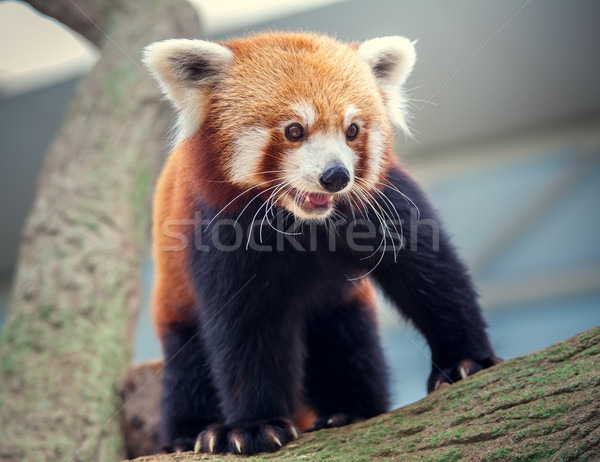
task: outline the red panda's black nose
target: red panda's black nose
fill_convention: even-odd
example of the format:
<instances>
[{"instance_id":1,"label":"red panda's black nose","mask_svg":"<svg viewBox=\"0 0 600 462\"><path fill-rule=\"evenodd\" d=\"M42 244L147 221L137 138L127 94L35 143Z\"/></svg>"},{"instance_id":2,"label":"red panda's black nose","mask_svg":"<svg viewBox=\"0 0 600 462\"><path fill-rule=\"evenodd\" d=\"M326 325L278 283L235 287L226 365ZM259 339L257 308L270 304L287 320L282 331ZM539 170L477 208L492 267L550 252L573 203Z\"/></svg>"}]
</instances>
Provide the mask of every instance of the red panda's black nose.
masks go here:
<instances>
[{"instance_id":1,"label":"red panda's black nose","mask_svg":"<svg viewBox=\"0 0 600 462\"><path fill-rule=\"evenodd\" d=\"M320 183L327 191L332 192L336 192L340 191L345 188L348 184L350 180L350 176L349 171L345 167L341 166L336 166L326 170L322 175L320 179Z\"/></svg>"}]
</instances>

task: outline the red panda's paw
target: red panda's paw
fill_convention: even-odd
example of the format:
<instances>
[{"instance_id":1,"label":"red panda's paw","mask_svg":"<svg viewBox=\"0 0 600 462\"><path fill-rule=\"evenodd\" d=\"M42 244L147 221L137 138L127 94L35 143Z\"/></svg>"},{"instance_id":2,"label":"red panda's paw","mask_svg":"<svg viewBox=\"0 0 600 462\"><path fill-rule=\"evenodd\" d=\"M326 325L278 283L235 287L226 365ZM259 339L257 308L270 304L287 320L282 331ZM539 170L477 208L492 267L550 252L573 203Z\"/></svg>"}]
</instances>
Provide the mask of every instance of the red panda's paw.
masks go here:
<instances>
[{"instance_id":1,"label":"red panda's paw","mask_svg":"<svg viewBox=\"0 0 600 462\"><path fill-rule=\"evenodd\" d=\"M194 447L194 453L226 453L250 455L262 452L273 452L278 450L286 444L299 436L299 430L286 418L248 423L242 423L230 425L215 424L210 426L199 434Z\"/></svg>"},{"instance_id":2,"label":"red panda's paw","mask_svg":"<svg viewBox=\"0 0 600 462\"><path fill-rule=\"evenodd\" d=\"M338 413L328 416L319 417L312 426L309 431L315 431L327 428L334 428L344 426L364 420L364 418L354 417L347 414L341 413Z\"/></svg>"},{"instance_id":3,"label":"red panda's paw","mask_svg":"<svg viewBox=\"0 0 600 462\"><path fill-rule=\"evenodd\" d=\"M451 384L474 374L479 371L500 363L504 360L495 356L478 361L476 361L469 359L463 359L453 366L441 370L435 367L430 376L428 382L428 394L438 389L443 384Z\"/></svg>"}]
</instances>

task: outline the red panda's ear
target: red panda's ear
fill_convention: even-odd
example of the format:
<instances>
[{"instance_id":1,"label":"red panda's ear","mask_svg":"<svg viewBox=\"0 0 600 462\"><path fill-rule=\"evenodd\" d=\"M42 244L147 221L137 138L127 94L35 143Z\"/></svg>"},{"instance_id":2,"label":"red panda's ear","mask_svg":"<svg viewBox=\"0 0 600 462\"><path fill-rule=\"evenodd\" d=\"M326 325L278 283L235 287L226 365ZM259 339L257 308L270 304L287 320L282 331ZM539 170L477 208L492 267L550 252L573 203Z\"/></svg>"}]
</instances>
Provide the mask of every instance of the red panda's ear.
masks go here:
<instances>
[{"instance_id":1,"label":"red panda's ear","mask_svg":"<svg viewBox=\"0 0 600 462\"><path fill-rule=\"evenodd\" d=\"M233 54L231 50L224 46L208 41L180 39L172 39L154 43L146 47L143 54L143 62L149 68L164 94L173 104L178 111L177 133L176 138L180 139L190 136L200 127L204 114L204 101L209 90L225 73L233 61Z\"/></svg>"},{"instance_id":2,"label":"red panda's ear","mask_svg":"<svg viewBox=\"0 0 600 462\"><path fill-rule=\"evenodd\" d=\"M409 131L407 126L404 108L405 102L400 88L410 74L414 66L416 59L415 43L403 37L397 36L391 36L372 39L361 43L357 50L359 55L370 67L380 89L386 97L386 103L389 115L393 122L400 126L405 132Z\"/></svg>"},{"instance_id":3,"label":"red panda's ear","mask_svg":"<svg viewBox=\"0 0 600 462\"><path fill-rule=\"evenodd\" d=\"M233 53L226 47L213 42L199 40L177 39L172 39L151 44L145 48L142 59L160 85L161 89L170 100L179 108L187 99L189 91L197 90L210 85L216 83L233 60Z\"/></svg>"},{"instance_id":4,"label":"red panda's ear","mask_svg":"<svg viewBox=\"0 0 600 462\"><path fill-rule=\"evenodd\" d=\"M361 43L357 50L359 54L369 65L378 82L384 85L401 85L406 80L413 68L416 60L415 42L412 42L405 37L395 36L371 39Z\"/></svg>"}]
</instances>

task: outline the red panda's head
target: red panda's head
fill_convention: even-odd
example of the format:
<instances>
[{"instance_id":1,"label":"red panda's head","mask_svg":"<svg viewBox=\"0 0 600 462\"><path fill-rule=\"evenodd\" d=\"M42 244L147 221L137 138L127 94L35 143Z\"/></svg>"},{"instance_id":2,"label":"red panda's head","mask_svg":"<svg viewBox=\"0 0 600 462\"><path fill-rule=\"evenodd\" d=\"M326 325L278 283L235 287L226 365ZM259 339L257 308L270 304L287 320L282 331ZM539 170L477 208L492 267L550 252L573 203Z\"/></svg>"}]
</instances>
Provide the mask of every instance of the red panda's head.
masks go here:
<instances>
[{"instance_id":1,"label":"red panda's head","mask_svg":"<svg viewBox=\"0 0 600 462\"><path fill-rule=\"evenodd\" d=\"M263 191L271 202L284 207L300 219L324 219L332 213L338 203L365 200L379 185L391 159L392 123L407 131L401 87L413 68L415 57L414 45L404 37L375 38L354 47L323 35L307 34L268 33L221 44L197 40L168 40L150 45L145 51L144 60L158 81L163 91L178 111L178 143L202 132L216 148L210 155L217 156L211 163L230 186L240 190Z\"/></svg>"}]
</instances>

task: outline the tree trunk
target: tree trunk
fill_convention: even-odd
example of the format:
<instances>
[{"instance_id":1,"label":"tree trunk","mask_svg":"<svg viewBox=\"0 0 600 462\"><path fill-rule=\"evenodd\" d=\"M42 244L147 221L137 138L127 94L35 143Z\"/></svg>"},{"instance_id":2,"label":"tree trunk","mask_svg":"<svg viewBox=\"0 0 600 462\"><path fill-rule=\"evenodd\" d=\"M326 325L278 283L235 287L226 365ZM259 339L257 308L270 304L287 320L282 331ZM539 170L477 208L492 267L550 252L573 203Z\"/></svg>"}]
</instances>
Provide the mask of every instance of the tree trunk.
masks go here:
<instances>
[{"instance_id":1,"label":"tree trunk","mask_svg":"<svg viewBox=\"0 0 600 462\"><path fill-rule=\"evenodd\" d=\"M414 460L418 461L499 460L600 460L600 326L540 352L514 359L478 373L453 385L443 385L440 389L419 402L364 422L341 428L306 434L276 453L259 455L261 459L318 461ZM132 419L137 415L150 419L159 410L146 407L156 401L150 388L160 386L160 381L144 381L146 387L136 407L135 399L129 399L128 417ZM137 458L135 462L192 461L212 459L207 455L196 455L190 452L178 455L160 455ZM219 460L241 461L240 456L224 455ZM139 371L132 374L140 377Z\"/></svg>"},{"instance_id":2,"label":"tree trunk","mask_svg":"<svg viewBox=\"0 0 600 462\"><path fill-rule=\"evenodd\" d=\"M119 460L125 456L119 411L121 403L119 391L131 359L131 342L139 309L140 287L139 267L149 221L148 203L156 168L164 151L164 138L172 112L159 102L159 92L141 66L139 59L142 48L150 42L170 37L189 37L197 34L197 17L186 1L156 0L152 2L113 2L107 5L120 5L109 14L105 11L96 19L107 39L102 44L100 61L80 85L61 132L51 148L38 184L37 196L25 227L10 307L0 342L0 457L2 461L41 460ZM71 9L99 2L54 1L46 3L67 5Z\"/></svg>"},{"instance_id":3,"label":"tree trunk","mask_svg":"<svg viewBox=\"0 0 600 462\"><path fill-rule=\"evenodd\" d=\"M79 0L75 2L60 0L24 0L41 13L57 20L66 25L86 38L97 46L101 46L105 38L104 31L109 28L109 22L111 17L120 13L118 10L123 0Z\"/></svg>"}]
</instances>

